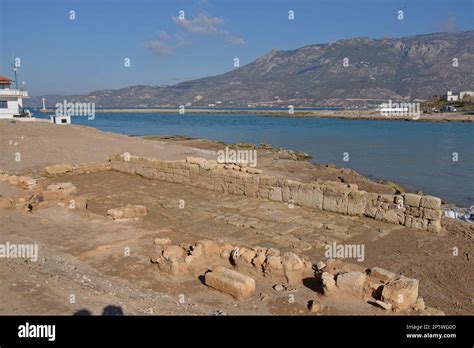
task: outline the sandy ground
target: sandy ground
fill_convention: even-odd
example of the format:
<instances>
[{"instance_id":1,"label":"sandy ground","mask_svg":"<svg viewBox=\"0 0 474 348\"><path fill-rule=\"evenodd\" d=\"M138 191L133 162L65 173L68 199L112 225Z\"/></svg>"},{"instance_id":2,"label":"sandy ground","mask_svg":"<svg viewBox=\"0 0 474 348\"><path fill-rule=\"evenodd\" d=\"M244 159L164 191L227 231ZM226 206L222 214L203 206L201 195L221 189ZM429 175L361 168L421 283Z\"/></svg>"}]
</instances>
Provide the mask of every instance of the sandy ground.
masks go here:
<instances>
[{"instance_id":1,"label":"sandy ground","mask_svg":"<svg viewBox=\"0 0 474 348\"><path fill-rule=\"evenodd\" d=\"M446 230L438 235L364 218L351 217L298 207L291 208L282 203L258 200L239 196L226 196L193 187L151 180L115 172L103 172L94 174L72 175L41 180L43 184L70 180L88 200L88 211L80 212L57 208L25 212L0 209L0 243L39 243L40 259L36 262L14 259L0 259L0 314L142 314L285 314L308 315L307 302L314 299L321 300L326 307L320 314L387 314L383 310L369 304L340 298L321 298L308 282L292 292L275 292L272 279L257 279L257 293L251 300L237 302L228 296L209 289L197 279L165 276L149 261L154 237L168 237L175 244L209 238L241 245L274 247L284 251L292 251L306 256L315 262L324 257L324 244L333 242L365 245L365 259L359 264L368 267L379 266L420 280L420 294L429 306L438 308L449 314L473 315L474 311L472 292L474 285L473 248L474 227L466 223L444 219ZM216 144L199 140L188 140L172 144L105 133L87 127L0 123L0 169L28 173L46 164L91 162L105 158L111 152L118 151L164 159L181 158L189 154L210 156ZM281 153L262 152L260 164L265 171L311 180L323 176L332 180L345 173L342 169L313 166L305 162L288 159ZM128 203L147 205L148 214L142 221L114 222L105 217L107 209ZM345 181L356 180L374 191L394 189L389 186L372 183L356 173L346 172ZM7 158L19 147L24 154L20 163L14 163ZM16 191L9 184L1 184L0 195L7 196ZM179 208L179 200L185 200L185 208ZM45 154L48 149L53 149L54 156ZM129 247L130 255L125 255L124 249ZM457 256L453 254L454 246L458 248ZM10 145L10 139L19 143Z\"/></svg>"},{"instance_id":2,"label":"sandy ground","mask_svg":"<svg viewBox=\"0 0 474 348\"><path fill-rule=\"evenodd\" d=\"M178 146L171 146L158 142L111 133L103 132L90 127L75 125L53 125L48 122L13 122L6 120L0 120L0 169L12 171L29 170L47 165L65 163L82 163L104 161L109 154L116 152L122 153L127 152L133 155L151 157L164 160L183 159L187 156L197 156L211 158L212 154L208 151ZM20 154L20 161L15 161L18 153Z\"/></svg>"}]
</instances>

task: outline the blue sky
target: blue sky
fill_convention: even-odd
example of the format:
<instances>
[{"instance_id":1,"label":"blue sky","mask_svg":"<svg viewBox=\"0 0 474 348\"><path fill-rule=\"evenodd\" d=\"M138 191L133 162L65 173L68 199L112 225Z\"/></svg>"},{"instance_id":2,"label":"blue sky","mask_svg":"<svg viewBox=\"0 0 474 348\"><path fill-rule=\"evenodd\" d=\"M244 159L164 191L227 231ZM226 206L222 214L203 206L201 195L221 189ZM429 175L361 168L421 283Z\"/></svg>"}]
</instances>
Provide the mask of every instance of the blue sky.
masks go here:
<instances>
[{"instance_id":1,"label":"blue sky","mask_svg":"<svg viewBox=\"0 0 474 348\"><path fill-rule=\"evenodd\" d=\"M10 67L14 57L20 57L19 81L23 82L32 95L55 93L62 94L85 93L102 88L119 88L140 84L154 85L173 84L181 81L218 74L234 69L233 58L238 57L242 66L273 49L294 49L302 46L361 36L377 38L396 37L445 31L461 31L474 29L474 0L253 0L0 0L0 75L11 76ZM400 10L404 10L404 20L398 20L396 13ZM287 19L290 9L296 14L294 20ZM130 67L124 67L124 58L130 58ZM70 11L75 11L75 20L70 20ZM184 20L179 19L180 10L184 11Z\"/></svg>"}]
</instances>

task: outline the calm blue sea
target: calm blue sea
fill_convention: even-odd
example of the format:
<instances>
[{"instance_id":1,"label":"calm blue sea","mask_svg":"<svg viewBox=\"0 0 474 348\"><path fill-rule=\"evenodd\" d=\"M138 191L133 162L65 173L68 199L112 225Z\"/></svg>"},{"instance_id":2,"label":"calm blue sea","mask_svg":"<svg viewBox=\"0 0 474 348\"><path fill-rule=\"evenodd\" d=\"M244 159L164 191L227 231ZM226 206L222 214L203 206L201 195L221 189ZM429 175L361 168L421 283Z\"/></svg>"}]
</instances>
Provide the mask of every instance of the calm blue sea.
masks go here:
<instances>
[{"instance_id":1,"label":"calm blue sea","mask_svg":"<svg viewBox=\"0 0 474 348\"><path fill-rule=\"evenodd\" d=\"M465 207L474 206L474 123L432 123L393 121L380 121L279 117L268 117L261 115L237 114L191 114L97 113L94 121L83 117L73 117L73 123L91 126L106 131L131 135L182 135L205 138L233 143L242 142L259 144L266 143L312 154L315 163L333 163L342 167L349 167L368 177L386 179L399 183L412 190L421 190L426 194L432 194ZM343 162L343 155L346 151L349 156L349 162ZM457 153L458 161L453 161L453 153ZM36 117L48 116L35 112Z\"/></svg>"}]
</instances>

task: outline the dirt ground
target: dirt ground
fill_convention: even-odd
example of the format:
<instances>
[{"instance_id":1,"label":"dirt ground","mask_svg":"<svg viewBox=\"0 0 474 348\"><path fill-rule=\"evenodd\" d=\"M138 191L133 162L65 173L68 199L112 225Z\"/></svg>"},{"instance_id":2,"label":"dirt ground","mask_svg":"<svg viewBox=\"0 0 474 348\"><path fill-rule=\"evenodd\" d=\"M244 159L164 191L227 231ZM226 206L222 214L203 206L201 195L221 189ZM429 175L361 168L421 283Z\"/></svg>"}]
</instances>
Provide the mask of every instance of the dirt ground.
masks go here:
<instances>
[{"instance_id":1,"label":"dirt ground","mask_svg":"<svg viewBox=\"0 0 474 348\"><path fill-rule=\"evenodd\" d=\"M54 208L25 212L0 209L0 243L38 243L40 257L38 262L12 258L0 258L0 314L106 314L189 314L196 315L249 314L283 314L310 315L307 307L308 301L316 299L326 306L319 314L364 314L385 315L385 311L368 303L342 298L327 298L318 294L309 281L294 291L275 291L273 279L262 277L257 279L256 296L244 301L235 301L231 297L208 288L199 279L174 277L162 273L150 261L154 237L169 237L173 244L192 243L204 238L250 247L256 246L271 247L305 256L315 263L324 257L324 245L332 242L365 245L365 258L362 262L352 259L346 260L366 267L382 267L420 280L420 294L428 306L438 308L449 314L473 315L474 309L472 290L474 286L473 247L474 227L465 222L444 219L445 232L435 234L364 218L347 216L239 196L231 196L184 185L144 179L140 177L110 171L38 180L44 185L57 182L72 182L88 200L88 210L83 212ZM136 154L165 159L202 154L209 156L216 145L198 140L181 140L175 144L103 133L86 127L71 127L60 132L48 125L7 125L8 131L1 124L0 168L12 172L36 172L38 167L53 163L79 163L103 159L109 152L124 151L132 145ZM314 166L305 162L285 158L283 153L268 150L259 155L259 166L267 173L274 172L312 181L326 174L326 179L344 175L344 169ZM147 206L148 214L143 220L123 222L113 221L106 217L106 210L127 204L138 204ZM376 192L394 189L389 186L374 183L347 169L345 181L359 180L358 184ZM20 141L24 141L25 163L15 164L4 158L21 145ZM15 192L11 186L1 183L0 195L7 196ZM42 154L52 145L54 149L54 156ZM65 146L68 142L81 148L72 150ZM8 144L10 138L18 141L17 146Z\"/></svg>"},{"instance_id":2,"label":"dirt ground","mask_svg":"<svg viewBox=\"0 0 474 348\"><path fill-rule=\"evenodd\" d=\"M107 306L115 306L127 314L309 314L306 307L309 300L317 299L327 307L319 314L386 314L379 308L356 301L321 298L308 283L293 292L275 292L271 279L259 278L256 297L239 303L228 296L209 289L197 279L171 277L162 273L149 261L155 237L169 237L173 244L191 243L204 238L246 246L271 247L304 255L315 263L324 257L324 244L333 242L365 245L365 260L359 264L368 267L379 266L420 280L420 294L428 305L442 310L449 314L471 314L474 309L472 298L472 236L474 232L459 222L449 224L446 232L438 235L362 218L325 213L300 207L289 208L286 204L236 196L220 196L213 192L183 185L150 180L115 172L102 172L91 174L61 176L61 181L71 181L88 199L88 212L77 212L59 208L52 208L29 213L1 210L2 242L34 241L40 244L41 261L37 263L12 260L0 262L2 303L0 314L30 313L71 314L86 309L93 314L101 314ZM114 222L105 217L107 209L129 203L147 205L148 214L142 221ZM452 246L459 246L459 256L452 256ZM69 303L71 294L75 296L76 303ZM185 200L184 208L180 208L179 200ZM57 182L58 177L44 182ZM125 256L125 248L131 252Z\"/></svg>"}]
</instances>

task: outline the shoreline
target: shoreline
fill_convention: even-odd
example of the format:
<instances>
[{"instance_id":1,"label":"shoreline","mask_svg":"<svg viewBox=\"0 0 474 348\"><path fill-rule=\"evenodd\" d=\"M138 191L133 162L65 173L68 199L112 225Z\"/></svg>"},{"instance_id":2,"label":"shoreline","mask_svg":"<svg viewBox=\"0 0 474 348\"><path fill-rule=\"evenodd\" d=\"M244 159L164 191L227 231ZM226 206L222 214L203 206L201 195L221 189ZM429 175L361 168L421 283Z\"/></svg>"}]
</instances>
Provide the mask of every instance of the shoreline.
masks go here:
<instances>
[{"instance_id":1,"label":"shoreline","mask_svg":"<svg viewBox=\"0 0 474 348\"><path fill-rule=\"evenodd\" d=\"M367 110L363 111L357 110L296 110L291 114L286 110L255 110L209 109L197 109L185 109L185 114L238 114L261 115L269 117L296 117L345 119L354 120L374 120L397 121L428 122L474 122L474 114L464 114L456 112L451 113L429 114L423 114L417 119L407 116L381 116L379 112L375 110ZM140 109L129 108L125 109L96 109L94 113L160 113L181 115L178 108L156 109ZM39 112L44 113L54 113L56 109L40 109Z\"/></svg>"},{"instance_id":2,"label":"shoreline","mask_svg":"<svg viewBox=\"0 0 474 348\"><path fill-rule=\"evenodd\" d=\"M216 150L216 146L224 146L237 147L242 146L254 148L260 151L266 150L272 156L277 155L278 159L288 160L299 151L271 146L260 148L258 144L231 144L216 140L178 135L169 135L149 134L143 135L125 134L114 132L106 132L91 126L74 124L64 128L64 132L60 131L59 133L69 133L68 129L75 133L74 138L78 136L77 132L71 129L82 130L78 132L88 137L95 133L100 139L105 147L112 143L129 139L134 143L140 139L145 142L150 141L157 143L161 143L160 150L164 150L163 146L169 150L175 149L164 157L169 160L180 159L184 149L200 152L203 151L212 156ZM315 179L310 172L314 170L318 173L316 177L326 177L326 180L334 181L347 180L346 182L367 185L367 191L383 190L377 193L386 193L382 186L388 187L401 192L416 192L418 188L404 185L392 179L359 173L349 167L339 167L331 163L315 162L313 158L302 160L290 161L289 167L279 167L278 169L296 176L303 175L308 182ZM58 128L45 119L35 119L39 122L25 122L25 124L42 124L55 133L62 128ZM444 205L462 207L461 203L440 196ZM153 156L154 151L149 152L149 146L140 142L132 147L141 146L148 156ZM265 167L270 170L274 169L275 161L269 159L269 163ZM125 141L123 152L129 151L132 145ZM115 152L115 144L108 153L104 153L104 158L110 153ZM70 157L69 161L73 162L76 160ZM83 160L87 162L92 162L92 160ZM14 169L4 167L8 170Z\"/></svg>"}]
</instances>

